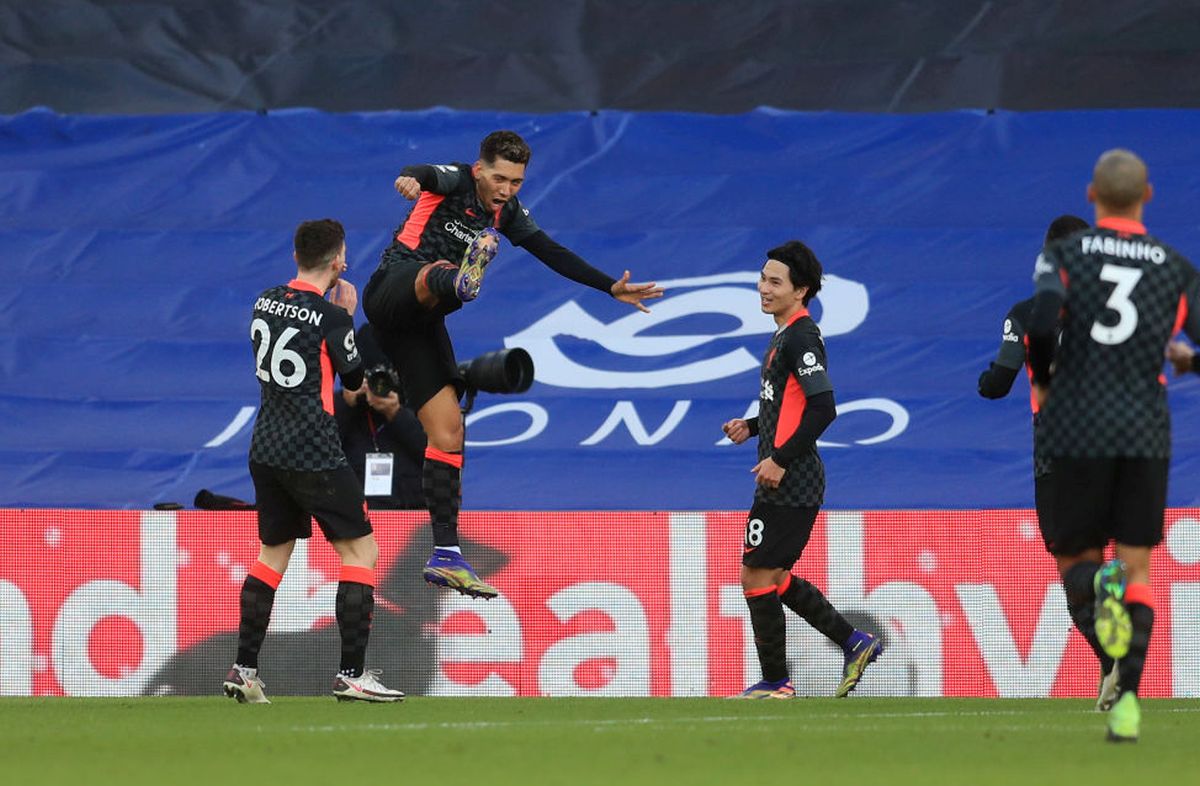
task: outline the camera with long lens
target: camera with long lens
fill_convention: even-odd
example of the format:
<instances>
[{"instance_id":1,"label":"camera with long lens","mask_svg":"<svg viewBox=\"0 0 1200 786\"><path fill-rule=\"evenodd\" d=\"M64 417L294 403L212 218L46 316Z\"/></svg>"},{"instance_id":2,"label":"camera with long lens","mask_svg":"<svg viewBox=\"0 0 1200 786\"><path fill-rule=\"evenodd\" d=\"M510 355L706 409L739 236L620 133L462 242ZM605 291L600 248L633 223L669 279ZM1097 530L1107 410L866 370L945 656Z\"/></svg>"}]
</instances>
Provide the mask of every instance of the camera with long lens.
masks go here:
<instances>
[{"instance_id":1,"label":"camera with long lens","mask_svg":"<svg viewBox=\"0 0 1200 786\"><path fill-rule=\"evenodd\" d=\"M393 392L397 392L400 387L400 381L394 369L388 364L381 363L368 368L365 373L368 388L375 396L385 397Z\"/></svg>"},{"instance_id":2,"label":"camera with long lens","mask_svg":"<svg viewBox=\"0 0 1200 786\"><path fill-rule=\"evenodd\" d=\"M506 394L526 392L532 384L534 376L534 370L532 358L527 351L521 348L512 348L489 352L459 364L458 370L465 380L468 392L475 391Z\"/></svg>"},{"instance_id":3,"label":"camera with long lens","mask_svg":"<svg viewBox=\"0 0 1200 786\"><path fill-rule=\"evenodd\" d=\"M458 364L458 373L466 380L465 400L460 407L464 415L472 410L477 393L481 391L504 394L525 392L533 384L534 370L532 358L526 350L519 348L511 348L486 353L468 361Z\"/></svg>"}]
</instances>

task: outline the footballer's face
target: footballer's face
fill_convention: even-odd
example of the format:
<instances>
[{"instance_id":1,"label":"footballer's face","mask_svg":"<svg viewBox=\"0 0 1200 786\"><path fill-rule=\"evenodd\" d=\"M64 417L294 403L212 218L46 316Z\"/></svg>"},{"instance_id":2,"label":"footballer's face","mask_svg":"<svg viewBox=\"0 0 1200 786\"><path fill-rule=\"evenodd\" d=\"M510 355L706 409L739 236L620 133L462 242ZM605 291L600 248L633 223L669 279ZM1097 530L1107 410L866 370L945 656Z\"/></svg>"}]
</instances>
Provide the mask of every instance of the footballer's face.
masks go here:
<instances>
[{"instance_id":1,"label":"footballer's face","mask_svg":"<svg viewBox=\"0 0 1200 786\"><path fill-rule=\"evenodd\" d=\"M477 161L472 169L477 185L477 194L482 205L487 209L493 211L500 210L520 189L525 179L525 164L520 164L498 157L491 163L481 160Z\"/></svg>"},{"instance_id":2,"label":"footballer's face","mask_svg":"<svg viewBox=\"0 0 1200 786\"><path fill-rule=\"evenodd\" d=\"M777 260L769 259L764 265L760 273L758 289L762 311L775 317L777 322L787 319L803 307L803 298L807 291L806 287L797 288L793 286L787 265Z\"/></svg>"}]
</instances>

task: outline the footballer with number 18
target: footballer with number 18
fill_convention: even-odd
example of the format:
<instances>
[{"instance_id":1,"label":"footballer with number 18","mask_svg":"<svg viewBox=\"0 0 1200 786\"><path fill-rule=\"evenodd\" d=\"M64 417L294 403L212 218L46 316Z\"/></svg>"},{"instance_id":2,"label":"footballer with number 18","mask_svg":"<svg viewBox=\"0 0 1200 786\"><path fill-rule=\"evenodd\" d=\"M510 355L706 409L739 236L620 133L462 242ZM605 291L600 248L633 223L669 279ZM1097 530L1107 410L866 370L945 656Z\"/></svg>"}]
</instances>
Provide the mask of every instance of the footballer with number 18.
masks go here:
<instances>
[{"instance_id":1,"label":"footballer with number 18","mask_svg":"<svg viewBox=\"0 0 1200 786\"><path fill-rule=\"evenodd\" d=\"M762 310L773 317L778 327L762 365L759 415L754 418L729 420L722 429L736 445L757 434L759 462L753 467L757 489L746 527L742 558L741 579L763 678L740 694L747 699L791 698L795 695L786 660L786 630L784 604L844 651L843 678L834 696L845 697L856 687L866 667L882 653L881 643L872 635L855 629L815 586L791 572L809 539L824 496L825 475L815 443L836 415L832 384L827 373L826 351L818 326L809 314L808 304L821 288L822 266L810 249L800 241L791 241L767 252L768 259L762 267L758 288Z\"/></svg>"}]
</instances>

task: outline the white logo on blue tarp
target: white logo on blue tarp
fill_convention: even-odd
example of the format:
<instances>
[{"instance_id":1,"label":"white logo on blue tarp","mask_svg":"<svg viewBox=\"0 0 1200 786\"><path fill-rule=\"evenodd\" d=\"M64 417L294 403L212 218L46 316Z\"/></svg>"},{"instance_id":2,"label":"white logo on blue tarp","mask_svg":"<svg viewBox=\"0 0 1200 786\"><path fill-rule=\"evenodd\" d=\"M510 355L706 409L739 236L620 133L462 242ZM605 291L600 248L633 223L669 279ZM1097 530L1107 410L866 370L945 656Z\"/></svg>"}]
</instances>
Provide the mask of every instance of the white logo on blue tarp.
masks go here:
<instances>
[{"instance_id":1,"label":"white logo on blue tarp","mask_svg":"<svg viewBox=\"0 0 1200 786\"><path fill-rule=\"evenodd\" d=\"M525 348L533 358L538 383L574 389L650 389L709 382L734 376L759 367L761 347L754 342L712 358L669 365L654 370L626 371L590 367L568 357L556 343L559 337L573 337L595 342L611 353L639 358L666 357L718 340L767 335L777 328L771 318L761 312L758 299L744 285L757 285L760 273L748 271L658 282L669 293L648 315L635 312L606 324L595 318L574 301L567 302L518 333L505 338L505 346ZM818 299L824 309L819 324L825 337L850 333L866 319L869 309L868 289L860 283L826 274ZM652 330L677 318L707 313L736 319L737 327L707 334L655 335Z\"/></svg>"}]
</instances>

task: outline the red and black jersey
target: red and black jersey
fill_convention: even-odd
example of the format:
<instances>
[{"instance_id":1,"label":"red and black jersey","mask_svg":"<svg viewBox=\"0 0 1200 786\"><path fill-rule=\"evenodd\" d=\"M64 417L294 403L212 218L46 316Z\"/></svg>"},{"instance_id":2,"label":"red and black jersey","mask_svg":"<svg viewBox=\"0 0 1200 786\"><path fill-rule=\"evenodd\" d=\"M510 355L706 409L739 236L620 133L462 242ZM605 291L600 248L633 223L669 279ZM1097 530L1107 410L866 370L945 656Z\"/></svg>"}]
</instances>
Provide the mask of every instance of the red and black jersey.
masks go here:
<instances>
[{"instance_id":1,"label":"red and black jersey","mask_svg":"<svg viewBox=\"0 0 1200 786\"><path fill-rule=\"evenodd\" d=\"M1047 402L1042 412L1044 448L1047 455L1084 458L1121 457L1165 458L1170 456L1170 427L1163 371L1165 346L1182 326L1195 339L1200 336L1197 272L1191 263L1172 248L1146 233L1144 226L1132 220L1109 218L1088 229L1047 246L1036 262L1035 277L1039 301L1061 302L1061 339L1057 348Z\"/></svg>"},{"instance_id":2,"label":"red and black jersey","mask_svg":"<svg viewBox=\"0 0 1200 786\"><path fill-rule=\"evenodd\" d=\"M355 343L352 318L344 309L328 302L317 288L298 279L260 293L253 307L250 334L261 391L261 404L254 427L249 460L277 468L302 471L321 471L347 466L333 412L333 374L338 372L345 386L354 390L362 384L362 365Z\"/></svg>"},{"instance_id":3,"label":"red and black jersey","mask_svg":"<svg viewBox=\"0 0 1200 786\"><path fill-rule=\"evenodd\" d=\"M409 167L401 173L412 176L420 171L423 190L407 217L393 234L392 242L382 255L381 269L403 261L424 263L444 259L458 265L468 245L487 226L495 228L515 245L519 245L541 230L515 195L498 210L486 209L478 199L476 184L469 164L456 163L429 167Z\"/></svg>"},{"instance_id":4,"label":"red and black jersey","mask_svg":"<svg viewBox=\"0 0 1200 786\"><path fill-rule=\"evenodd\" d=\"M759 460L776 456L778 451L798 430L809 397L834 390L827 372L826 352L819 328L804 308L776 332L771 341L762 367L759 412L757 418ZM754 499L773 504L794 507L818 507L823 504L825 485L824 466L813 443L784 466L785 473L779 487L774 489L758 485Z\"/></svg>"},{"instance_id":5,"label":"red and black jersey","mask_svg":"<svg viewBox=\"0 0 1200 786\"><path fill-rule=\"evenodd\" d=\"M1009 311L1004 322L1000 345L995 359L981 376L979 382L979 392L987 398L1000 398L1007 395L1018 371L1025 368L1028 376L1032 377L1028 356L1028 338L1026 332L1035 299L1029 298L1015 304ZM1031 389L1030 398L1033 426L1033 448L1035 477L1040 477L1049 472L1049 461L1042 448L1041 431L1041 415L1036 397Z\"/></svg>"}]
</instances>

